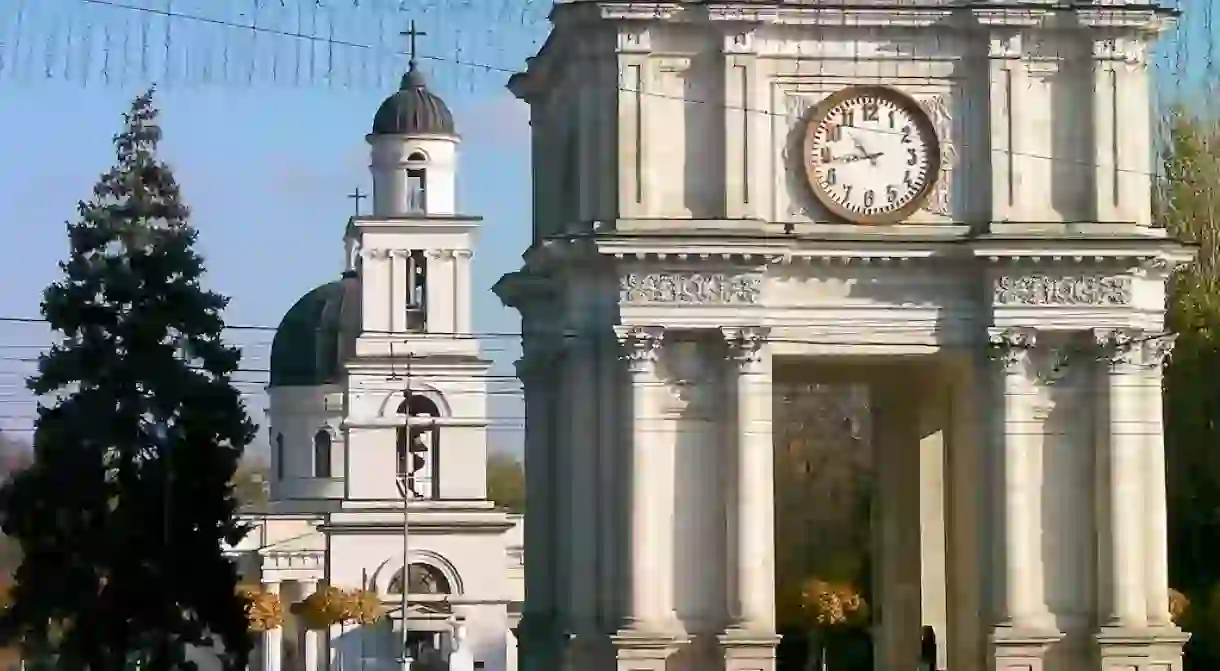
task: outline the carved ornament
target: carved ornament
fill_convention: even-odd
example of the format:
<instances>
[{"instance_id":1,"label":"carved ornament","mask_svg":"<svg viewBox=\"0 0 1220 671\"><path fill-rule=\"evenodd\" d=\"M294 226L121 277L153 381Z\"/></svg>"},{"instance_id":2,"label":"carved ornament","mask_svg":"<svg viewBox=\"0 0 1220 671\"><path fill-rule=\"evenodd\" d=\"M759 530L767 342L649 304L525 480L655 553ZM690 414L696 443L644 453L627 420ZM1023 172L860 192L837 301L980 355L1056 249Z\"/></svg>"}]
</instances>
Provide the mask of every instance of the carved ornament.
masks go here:
<instances>
[{"instance_id":1,"label":"carved ornament","mask_svg":"<svg viewBox=\"0 0 1220 671\"><path fill-rule=\"evenodd\" d=\"M737 364L741 369L745 370L761 361L762 349L769 335L769 329L764 327L727 327L722 329L722 333L726 341L729 359Z\"/></svg>"},{"instance_id":2,"label":"carved ornament","mask_svg":"<svg viewBox=\"0 0 1220 671\"><path fill-rule=\"evenodd\" d=\"M988 333L988 355L992 360L1000 362L1007 371L1011 371L1026 361L1030 350L1036 346L1036 330L1026 328L989 328Z\"/></svg>"},{"instance_id":3,"label":"carved ornament","mask_svg":"<svg viewBox=\"0 0 1220 671\"><path fill-rule=\"evenodd\" d=\"M993 284L993 305L1077 305L1120 306L1130 304L1132 299L1131 277L1122 276L1069 276L1024 275L1020 276L1004 276L996 279Z\"/></svg>"},{"instance_id":4,"label":"carved ornament","mask_svg":"<svg viewBox=\"0 0 1220 671\"><path fill-rule=\"evenodd\" d=\"M940 169L935 186L921 208L931 213L946 216L951 216L953 182L952 184L953 170L957 163L957 150L953 142L954 136L954 122L946 96L936 95L918 100L935 129L941 154Z\"/></svg>"},{"instance_id":5,"label":"carved ornament","mask_svg":"<svg viewBox=\"0 0 1220 671\"><path fill-rule=\"evenodd\" d=\"M622 357L627 363L630 371L634 373L641 373L654 370L659 350L664 334L664 329L660 327L646 327L634 326L632 327L615 327L616 335L622 349Z\"/></svg>"},{"instance_id":6,"label":"carved ornament","mask_svg":"<svg viewBox=\"0 0 1220 671\"><path fill-rule=\"evenodd\" d=\"M1139 364L1143 361L1144 344L1145 340L1143 332L1135 329L1115 328L1096 329L1093 333L1099 361L1106 362L1113 366Z\"/></svg>"},{"instance_id":7,"label":"carved ornament","mask_svg":"<svg viewBox=\"0 0 1220 671\"><path fill-rule=\"evenodd\" d=\"M762 279L757 276L714 273L660 272L662 273L627 274L620 277L620 303L678 303L701 304L756 304L761 294Z\"/></svg>"},{"instance_id":8,"label":"carved ornament","mask_svg":"<svg viewBox=\"0 0 1220 671\"><path fill-rule=\"evenodd\" d=\"M1143 362L1144 366L1151 368L1160 368L1171 354L1177 339L1177 334L1165 334L1160 336L1150 338L1144 341Z\"/></svg>"}]
</instances>

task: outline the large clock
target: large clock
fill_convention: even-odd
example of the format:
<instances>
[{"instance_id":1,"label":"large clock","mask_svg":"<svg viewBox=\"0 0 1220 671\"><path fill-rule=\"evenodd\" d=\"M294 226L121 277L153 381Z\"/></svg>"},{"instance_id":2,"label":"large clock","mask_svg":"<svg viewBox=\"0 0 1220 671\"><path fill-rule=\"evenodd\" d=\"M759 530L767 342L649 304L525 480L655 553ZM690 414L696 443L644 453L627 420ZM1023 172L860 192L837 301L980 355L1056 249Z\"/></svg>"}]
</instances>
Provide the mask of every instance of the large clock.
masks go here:
<instances>
[{"instance_id":1,"label":"large clock","mask_svg":"<svg viewBox=\"0 0 1220 671\"><path fill-rule=\"evenodd\" d=\"M888 224L906 219L924 203L934 188L940 169L940 149L935 127L920 105L907 95L883 86L851 86L828 96L813 112L806 129L804 148L804 165L810 188L817 199L835 216L852 223L869 224Z\"/></svg>"}]
</instances>

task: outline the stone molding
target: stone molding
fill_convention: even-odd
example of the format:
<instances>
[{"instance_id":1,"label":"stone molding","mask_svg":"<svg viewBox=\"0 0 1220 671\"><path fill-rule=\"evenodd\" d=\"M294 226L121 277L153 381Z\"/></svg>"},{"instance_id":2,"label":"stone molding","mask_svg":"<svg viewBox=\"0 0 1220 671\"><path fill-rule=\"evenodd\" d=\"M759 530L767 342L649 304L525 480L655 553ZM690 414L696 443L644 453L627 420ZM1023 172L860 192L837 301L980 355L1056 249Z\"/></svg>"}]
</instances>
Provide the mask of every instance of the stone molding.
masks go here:
<instances>
[{"instance_id":1,"label":"stone molding","mask_svg":"<svg viewBox=\"0 0 1220 671\"><path fill-rule=\"evenodd\" d=\"M994 279L992 283L992 304L999 306L1053 306L1057 305L1126 306L1132 303L1132 278L1128 276L1084 275L1055 276L1047 275L1004 275Z\"/></svg>"},{"instance_id":2,"label":"stone molding","mask_svg":"<svg viewBox=\"0 0 1220 671\"><path fill-rule=\"evenodd\" d=\"M668 272L627 273L620 276L620 303L645 303L721 305L746 305L758 303L762 293L762 278L758 275L739 275L730 273L673 271Z\"/></svg>"},{"instance_id":3,"label":"stone molding","mask_svg":"<svg viewBox=\"0 0 1220 671\"><path fill-rule=\"evenodd\" d=\"M654 371L659 352L664 336L664 331L663 327L625 326L615 326L615 333L622 349L622 358L627 362L630 372L637 374Z\"/></svg>"}]
</instances>

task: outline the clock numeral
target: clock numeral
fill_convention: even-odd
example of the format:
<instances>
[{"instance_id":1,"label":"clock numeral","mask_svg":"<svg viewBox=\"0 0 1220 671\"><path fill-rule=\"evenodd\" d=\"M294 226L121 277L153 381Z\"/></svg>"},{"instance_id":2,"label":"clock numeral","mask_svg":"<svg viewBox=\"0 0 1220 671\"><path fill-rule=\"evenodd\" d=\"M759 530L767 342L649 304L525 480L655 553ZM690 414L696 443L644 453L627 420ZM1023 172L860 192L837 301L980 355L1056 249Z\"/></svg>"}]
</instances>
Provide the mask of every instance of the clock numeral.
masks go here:
<instances>
[{"instance_id":1,"label":"clock numeral","mask_svg":"<svg viewBox=\"0 0 1220 671\"><path fill-rule=\"evenodd\" d=\"M827 184L831 186L835 185L837 177L835 168L832 168L826 171L826 180Z\"/></svg>"},{"instance_id":2,"label":"clock numeral","mask_svg":"<svg viewBox=\"0 0 1220 671\"><path fill-rule=\"evenodd\" d=\"M911 172L908 170L904 171L903 182L905 186L910 187L914 186L912 179Z\"/></svg>"},{"instance_id":3,"label":"clock numeral","mask_svg":"<svg viewBox=\"0 0 1220 671\"><path fill-rule=\"evenodd\" d=\"M829 128L828 132L829 142L839 142L842 138L842 127L838 125L834 125Z\"/></svg>"},{"instance_id":4,"label":"clock numeral","mask_svg":"<svg viewBox=\"0 0 1220 671\"><path fill-rule=\"evenodd\" d=\"M833 159L833 155L831 149L827 146L823 146L820 151L820 155L822 163L830 163Z\"/></svg>"},{"instance_id":5,"label":"clock numeral","mask_svg":"<svg viewBox=\"0 0 1220 671\"><path fill-rule=\"evenodd\" d=\"M865 192L863 202L865 207L872 207L874 203L875 199L875 194L873 190L869 190Z\"/></svg>"},{"instance_id":6,"label":"clock numeral","mask_svg":"<svg viewBox=\"0 0 1220 671\"><path fill-rule=\"evenodd\" d=\"M909 158L908 157L907 165L914 166L918 164L918 152L914 149L907 149Z\"/></svg>"},{"instance_id":7,"label":"clock numeral","mask_svg":"<svg viewBox=\"0 0 1220 671\"><path fill-rule=\"evenodd\" d=\"M848 127L854 127L854 111L850 109L845 109L842 113L842 121L841 125Z\"/></svg>"},{"instance_id":8,"label":"clock numeral","mask_svg":"<svg viewBox=\"0 0 1220 671\"><path fill-rule=\"evenodd\" d=\"M896 202L898 198L899 193L897 187L893 185L888 185L886 191L887 201L892 204Z\"/></svg>"},{"instance_id":9,"label":"clock numeral","mask_svg":"<svg viewBox=\"0 0 1220 671\"><path fill-rule=\"evenodd\" d=\"M910 144L912 141L911 136L912 130L910 126L904 126L901 131L901 142L904 144Z\"/></svg>"},{"instance_id":10,"label":"clock numeral","mask_svg":"<svg viewBox=\"0 0 1220 671\"><path fill-rule=\"evenodd\" d=\"M844 196L843 200L846 201L850 200L851 196L852 189L852 185L844 185Z\"/></svg>"},{"instance_id":11,"label":"clock numeral","mask_svg":"<svg viewBox=\"0 0 1220 671\"><path fill-rule=\"evenodd\" d=\"M866 102L863 106L863 117L864 121L869 121L874 122L878 121L879 108L877 102Z\"/></svg>"}]
</instances>

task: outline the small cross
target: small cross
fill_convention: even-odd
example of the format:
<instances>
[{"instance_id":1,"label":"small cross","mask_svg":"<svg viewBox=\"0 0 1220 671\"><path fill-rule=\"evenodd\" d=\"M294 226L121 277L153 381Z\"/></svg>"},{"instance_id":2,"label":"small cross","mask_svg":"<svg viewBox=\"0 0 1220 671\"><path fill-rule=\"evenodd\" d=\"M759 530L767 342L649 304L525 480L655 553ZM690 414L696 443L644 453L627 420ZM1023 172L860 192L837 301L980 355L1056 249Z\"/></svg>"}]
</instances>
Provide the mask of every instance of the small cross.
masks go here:
<instances>
[{"instance_id":1,"label":"small cross","mask_svg":"<svg viewBox=\"0 0 1220 671\"><path fill-rule=\"evenodd\" d=\"M428 33L416 29L416 25L413 19L409 26L409 30L400 32L401 35L409 38L409 51L410 63L413 64L416 62L416 41L417 37L426 36Z\"/></svg>"},{"instance_id":2,"label":"small cross","mask_svg":"<svg viewBox=\"0 0 1220 671\"><path fill-rule=\"evenodd\" d=\"M355 205L355 215L360 217L361 211L360 203L363 199L368 198L366 194L362 193L358 186L353 193L347 195L348 198L354 201Z\"/></svg>"}]
</instances>

